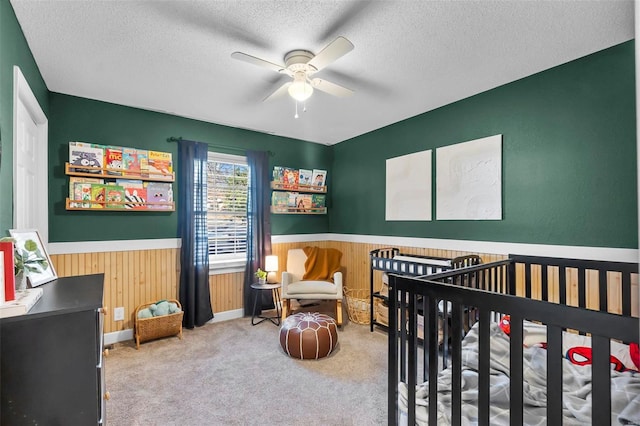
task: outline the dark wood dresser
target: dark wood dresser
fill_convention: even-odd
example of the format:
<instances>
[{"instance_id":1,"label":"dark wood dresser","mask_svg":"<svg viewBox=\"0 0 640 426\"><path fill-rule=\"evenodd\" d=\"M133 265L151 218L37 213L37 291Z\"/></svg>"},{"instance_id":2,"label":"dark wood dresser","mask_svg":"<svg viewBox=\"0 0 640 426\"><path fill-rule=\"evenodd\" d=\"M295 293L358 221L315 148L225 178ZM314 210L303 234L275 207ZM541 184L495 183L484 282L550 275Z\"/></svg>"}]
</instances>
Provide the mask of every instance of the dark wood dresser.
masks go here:
<instances>
[{"instance_id":1,"label":"dark wood dresser","mask_svg":"<svg viewBox=\"0 0 640 426\"><path fill-rule=\"evenodd\" d=\"M103 296L104 274L97 274L62 278L42 285L43 296L28 313L24 315L0 319L0 425L85 425L106 424L104 400L108 395L105 391L103 353Z\"/></svg>"}]
</instances>

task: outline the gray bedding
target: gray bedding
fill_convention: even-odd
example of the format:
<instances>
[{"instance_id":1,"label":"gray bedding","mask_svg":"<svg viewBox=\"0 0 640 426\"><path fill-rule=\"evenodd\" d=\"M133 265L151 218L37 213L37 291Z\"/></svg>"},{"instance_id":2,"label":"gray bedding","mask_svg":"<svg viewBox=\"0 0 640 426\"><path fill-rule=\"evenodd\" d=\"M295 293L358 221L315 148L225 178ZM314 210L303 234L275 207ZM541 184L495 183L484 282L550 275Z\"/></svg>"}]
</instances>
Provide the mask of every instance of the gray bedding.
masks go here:
<instances>
[{"instance_id":1,"label":"gray bedding","mask_svg":"<svg viewBox=\"0 0 640 426\"><path fill-rule=\"evenodd\" d=\"M490 331L491 337L490 378L490 425L509 425L509 339L497 324L492 323ZM547 351L538 347L524 347L523 352L523 390L524 410L523 417L525 425L546 425L546 361ZM563 368L563 421L564 425L578 425L591 424L591 366L577 366L562 358ZM633 424L640 425L640 373L611 371L612 389L612 424ZM463 340L462 351L462 425L477 425L478 373L478 328L477 323ZM451 369L445 369L438 375L438 425L450 424L451 386ZM428 420L428 383L417 385L416 394L416 424L426 425ZM407 396L407 387L405 383L400 383L398 400L401 417L401 424L406 424Z\"/></svg>"}]
</instances>

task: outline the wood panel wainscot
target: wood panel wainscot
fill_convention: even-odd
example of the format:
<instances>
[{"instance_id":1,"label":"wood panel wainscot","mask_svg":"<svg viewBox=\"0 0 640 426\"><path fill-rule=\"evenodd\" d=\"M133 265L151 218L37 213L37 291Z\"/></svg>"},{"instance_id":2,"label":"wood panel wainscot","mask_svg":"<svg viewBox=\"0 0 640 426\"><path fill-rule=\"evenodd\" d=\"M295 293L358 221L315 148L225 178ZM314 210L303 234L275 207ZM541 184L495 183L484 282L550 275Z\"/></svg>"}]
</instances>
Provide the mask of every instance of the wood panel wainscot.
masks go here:
<instances>
[{"instance_id":1,"label":"wood panel wainscot","mask_svg":"<svg viewBox=\"0 0 640 426\"><path fill-rule=\"evenodd\" d=\"M69 254L58 254L51 257L59 277L101 273L105 273L104 303L112 311L105 318L104 330L108 333L134 328L133 314L137 306L147 302L178 297L179 266L179 248ZM285 268L288 249L315 246L323 248L336 248L343 253L342 261L344 285L351 289L369 290L370 259L368 252L388 245L332 241L310 241L272 244L272 253L278 256L279 265L276 279L281 282L281 275ZM209 275L209 282L212 305L214 314L243 309L243 292L244 272ZM468 254L478 254L485 263L506 259L507 255L413 247L397 246L401 253L425 256L452 258ZM609 290L609 310L614 313L621 310L621 297L620 286L615 284ZM587 306L597 305L599 296L591 290L599 277L587 273ZM633 276L632 306L638 306L638 276ZM114 321L113 311L115 307L125 307L125 321ZM374 289L379 290L382 286L382 273L374 270ZM577 296L577 277L569 287L567 300ZM524 279L524 272L518 271L518 283ZM531 279L540 280L535 271ZM534 298L538 287L533 286Z\"/></svg>"},{"instance_id":2,"label":"wood panel wainscot","mask_svg":"<svg viewBox=\"0 0 640 426\"><path fill-rule=\"evenodd\" d=\"M134 327L133 315L136 307L146 302L178 297L179 263L179 249L169 249L80 253L51 255L52 261L59 277L74 276L87 274L104 273L104 303L111 311L105 318L104 331L108 333L130 329ZM125 316L123 321L115 321L113 311L114 307L125 307Z\"/></svg>"}]
</instances>

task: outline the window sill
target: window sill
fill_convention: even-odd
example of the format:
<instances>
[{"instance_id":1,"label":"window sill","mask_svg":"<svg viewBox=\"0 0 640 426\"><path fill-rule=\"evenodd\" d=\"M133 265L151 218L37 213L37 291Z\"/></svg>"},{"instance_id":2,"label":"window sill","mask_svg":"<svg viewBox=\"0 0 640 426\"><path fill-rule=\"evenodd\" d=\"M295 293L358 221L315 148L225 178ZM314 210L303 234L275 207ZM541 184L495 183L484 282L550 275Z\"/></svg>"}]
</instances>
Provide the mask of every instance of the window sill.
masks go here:
<instances>
[{"instance_id":1,"label":"window sill","mask_svg":"<svg viewBox=\"0 0 640 426\"><path fill-rule=\"evenodd\" d=\"M233 273L244 272L246 264L246 259L225 260L210 261L209 270L210 268L209 275L215 275Z\"/></svg>"}]
</instances>

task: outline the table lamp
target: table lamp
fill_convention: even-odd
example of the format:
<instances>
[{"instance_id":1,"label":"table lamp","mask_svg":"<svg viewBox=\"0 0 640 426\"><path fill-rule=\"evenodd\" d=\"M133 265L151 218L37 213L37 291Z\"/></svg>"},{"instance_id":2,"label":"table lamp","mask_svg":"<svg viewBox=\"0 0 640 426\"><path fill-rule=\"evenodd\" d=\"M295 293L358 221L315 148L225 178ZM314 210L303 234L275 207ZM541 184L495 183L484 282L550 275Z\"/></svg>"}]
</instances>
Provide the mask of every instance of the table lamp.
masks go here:
<instances>
[{"instance_id":1,"label":"table lamp","mask_svg":"<svg viewBox=\"0 0 640 426\"><path fill-rule=\"evenodd\" d=\"M265 257L265 270L268 274L267 275L267 283L275 283L276 273L278 270L278 255L269 255Z\"/></svg>"}]
</instances>

